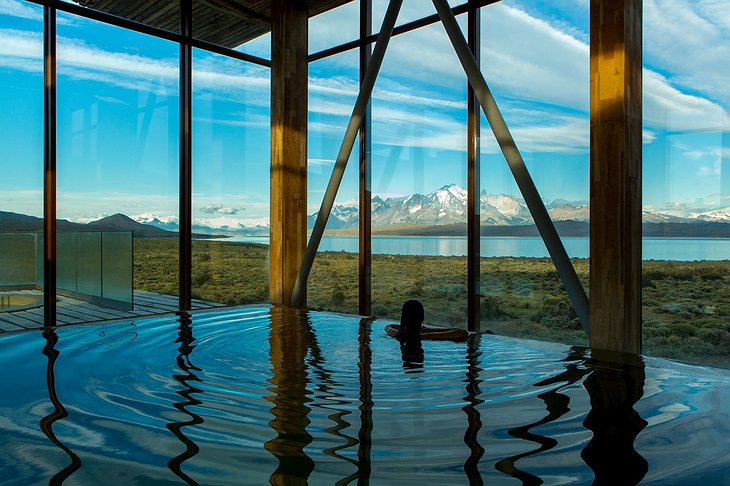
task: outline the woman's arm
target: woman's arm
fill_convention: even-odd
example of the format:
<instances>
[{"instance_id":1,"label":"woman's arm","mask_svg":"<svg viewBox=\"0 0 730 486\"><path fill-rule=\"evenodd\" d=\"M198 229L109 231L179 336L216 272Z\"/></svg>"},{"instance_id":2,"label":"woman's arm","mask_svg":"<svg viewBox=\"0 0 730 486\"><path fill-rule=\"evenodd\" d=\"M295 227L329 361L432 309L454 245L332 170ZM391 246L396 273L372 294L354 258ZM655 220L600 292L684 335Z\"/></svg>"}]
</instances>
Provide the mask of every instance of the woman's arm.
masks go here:
<instances>
[{"instance_id":1,"label":"woman's arm","mask_svg":"<svg viewBox=\"0 0 730 486\"><path fill-rule=\"evenodd\" d=\"M469 333L466 329L450 328L443 328L428 326L422 326L421 338L425 340L441 340L464 341L468 338Z\"/></svg>"},{"instance_id":2,"label":"woman's arm","mask_svg":"<svg viewBox=\"0 0 730 486\"><path fill-rule=\"evenodd\" d=\"M421 339L426 340L445 340L462 341L466 340L469 334L467 330L454 328L443 328L423 325L421 332ZM385 332L392 337L397 337L400 326L401 325L395 324L385 326Z\"/></svg>"},{"instance_id":3,"label":"woman's arm","mask_svg":"<svg viewBox=\"0 0 730 486\"><path fill-rule=\"evenodd\" d=\"M396 337L398 333L400 326L398 325L388 325L385 327L385 331L389 336L393 337Z\"/></svg>"}]
</instances>

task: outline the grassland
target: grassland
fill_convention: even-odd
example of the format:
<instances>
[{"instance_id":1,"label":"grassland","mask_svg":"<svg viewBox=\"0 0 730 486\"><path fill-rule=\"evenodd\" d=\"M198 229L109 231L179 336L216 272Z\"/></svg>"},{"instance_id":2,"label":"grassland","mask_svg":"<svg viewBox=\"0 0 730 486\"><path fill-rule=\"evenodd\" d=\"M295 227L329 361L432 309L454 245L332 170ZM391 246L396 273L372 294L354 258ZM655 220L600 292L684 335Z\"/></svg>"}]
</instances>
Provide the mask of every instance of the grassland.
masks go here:
<instances>
[{"instance_id":1,"label":"grassland","mask_svg":"<svg viewBox=\"0 0 730 486\"><path fill-rule=\"evenodd\" d=\"M643 269L643 317L645 354L726 366L730 366L730 261L710 262L647 261ZM490 329L499 334L585 345L587 341L551 262L547 259L521 258L482 258L481 263L481 298L482 330ZM449 257L373 255L372 272L373 315L397 320L403 301L413 298L421 300L427 309L427 322L465 327L466 303L466 257ZM193 241L193 297L233 305L268 301L268 247L262 245L209 241ZM328 251L317 256L308 287L308 303L310 307L352 313L357 313L357 254ZM135 288L177 295L177 242L172 239L135 239ZM573 260L577 273L587 288L588 260Z\"/></svg>"}]
</instances>

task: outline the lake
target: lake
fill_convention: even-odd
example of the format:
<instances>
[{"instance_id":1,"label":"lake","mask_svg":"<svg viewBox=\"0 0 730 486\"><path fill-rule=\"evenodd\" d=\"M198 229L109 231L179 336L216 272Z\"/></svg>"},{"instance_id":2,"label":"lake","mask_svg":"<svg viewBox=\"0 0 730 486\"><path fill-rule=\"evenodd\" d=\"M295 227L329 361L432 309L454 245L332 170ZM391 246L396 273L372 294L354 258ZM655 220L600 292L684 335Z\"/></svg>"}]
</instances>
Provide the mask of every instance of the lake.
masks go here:
<instances>
[{"instance_id":1,"label":"lake","mask_svg":"<svg viewBox=\"0 0 730 486\"><path fill-rule=\"evenodd\" d=\"M648 260L670 260L681 261L704 260L730 260L730 238L652 238L643 238L643 259ZM373 236L372 241L372 253L377 254L461 256L467 255L467 243L465 237ZM544 258L549 256L542 239L538 237L481 237L481 257L517 257ZM354 253L358 251L358 238L354 236L324 236L320 246L320 251L345 251ZM589 258L589 239L585 237L566 237L562 239L570 258ZM268 244L269 240L268 236L241 236L229 238L225 241Z\"/></svg>"}]
</instances>

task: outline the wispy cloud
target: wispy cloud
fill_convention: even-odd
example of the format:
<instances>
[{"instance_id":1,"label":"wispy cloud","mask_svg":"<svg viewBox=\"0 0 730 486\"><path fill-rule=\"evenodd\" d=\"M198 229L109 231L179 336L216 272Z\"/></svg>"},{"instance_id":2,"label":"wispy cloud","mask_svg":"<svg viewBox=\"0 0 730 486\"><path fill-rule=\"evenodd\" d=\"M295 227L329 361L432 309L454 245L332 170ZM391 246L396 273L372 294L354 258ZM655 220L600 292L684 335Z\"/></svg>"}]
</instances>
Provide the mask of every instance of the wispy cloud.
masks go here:
<instances>
[{"instance_id":1,"label":"wispy cloud","mask_svg":"<svg viewBox=\"0 0 730 486\"><path fill-rule=\"evenodd\" d=\"M43 12L41 7L32 5L28 3L15 0L0 0L0 15L7 15L25 19L43 21Z\"/></svg>"}]
</instances>

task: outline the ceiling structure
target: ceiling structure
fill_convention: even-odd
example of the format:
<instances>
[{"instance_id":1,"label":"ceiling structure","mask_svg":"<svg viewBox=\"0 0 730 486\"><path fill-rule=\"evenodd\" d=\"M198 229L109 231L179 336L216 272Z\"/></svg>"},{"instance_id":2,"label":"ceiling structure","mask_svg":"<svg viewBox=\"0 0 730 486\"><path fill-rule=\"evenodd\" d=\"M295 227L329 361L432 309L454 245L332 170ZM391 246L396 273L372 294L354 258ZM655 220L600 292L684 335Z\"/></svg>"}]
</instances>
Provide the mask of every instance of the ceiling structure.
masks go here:
<instances>
[{"instance_id":1,"label":"ceiling structure","mask_svg":"<svg viewBox=\"0 0 730 486\"><path fill-rule=\"evenodd\" d=\"M270 31L271 25L271 0L192 0L193 34L195 38L229 48L234 48ZM180 24L180 0L166 0L150 2L149 0L74 0L79 5L147 25L174 32L179 32ZM309 17L314 16L347 3L353 0L301 0L307 3Z\"/></svg>"}]
</instances>

